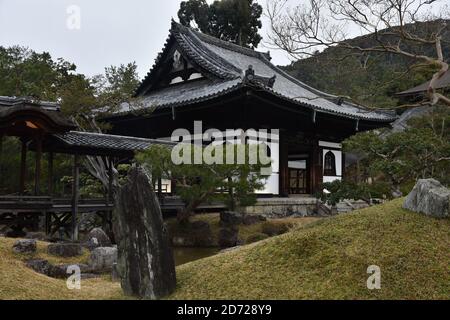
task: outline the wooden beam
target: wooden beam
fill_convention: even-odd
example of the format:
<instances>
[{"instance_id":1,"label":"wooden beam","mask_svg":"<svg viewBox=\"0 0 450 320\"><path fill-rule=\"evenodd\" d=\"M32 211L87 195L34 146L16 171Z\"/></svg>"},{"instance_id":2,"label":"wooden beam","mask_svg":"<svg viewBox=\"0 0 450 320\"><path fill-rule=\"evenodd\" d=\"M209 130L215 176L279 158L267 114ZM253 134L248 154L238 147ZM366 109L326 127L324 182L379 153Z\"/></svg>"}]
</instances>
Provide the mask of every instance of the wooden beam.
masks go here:
<instances>
[{"instance_id":1,"label":"wooden beam","mask_svg":"<svg viewBox=\"0 0 450 320\"><path fill-rule=\"evenodd\" d=\"M3 184L3 179L2 175L3 169L2 160L3 162L3 155L2 157L3 151L3 134L0 134L0 191Z\"/></svg>"},{"instance_id":2,"label":"wooden beam","mask_svg":"<svg viewBox=\"0 0 450 320\"><path fill-rule=\"evenodd\" d=\"M77 242L78 238L78 231L76 219L78 214L79 192L79 155L74 155L73 164L73 173L72 196L72 218L71 216L72 240Z\"/></svg>"},{"instance_id":3,"label":"wooden beam","mask_svg":"<svg viewBox=\"0 0 450 320\"><path fill-rule=\"evenodd\" d=\"M35 188L34 192L35 196L39 196L40 195L40 191L41 171L42 149L42 141L41 137L39 137L35 139L36 147L35 170Z\"/></svg>"},{"instance_id":4,"label":"wooden beam","mask_svg":"<svg viewBox=\"0 0 450 320\"><path fill-rule=\"evenodd\" d=\"M160 178L158 178L158 198L161 202L162 196L162 179Z\"/></svg>"},{"instance_id":5,"label":"wooden beam","mask_svg":"<svg viewBox=\"0 0 450 320\"><path fill-rule=\"evenodd\" d=\"M54 156L53 152L50 152L48 155L48 194L50 197L54 194L53 173L53 168Z\"/></svg>"},{"instance_id":6,"label":"wooden beam","mask_svg":"<svg viewBox=\"0 0 450 320\"><path fill-rule=\"evenodd\" d=\"M107 199L107 203L110 203L112 200L113 202L113 183L114 179L113 164L113 159L114 158L110 157L108 159L108 166L109 164L108 171L108 182Z\"/></svg>"},{"instance_id":7,"label":"wooden beam","mask_svg":"<svg viewBox=\"0 0 450 320\"><path fill-rule=\"evenodd\" d=\"M20 182L19 189L20 195L23 195L25 191L26 172L27 166L26 168L27 148L27 144L26 140L22 139L21 143L21 155L20 174Z\"/></svg>"},{"instance_id":8,"label":"wooden beam","mask_svg":"<svg viewBox=\"0 0 450 320\"><path fill-rule=\"evenodd\" d=\"M287 143L286 138L282 132L280 132L279 137L279 195L286 198L289 194L289 190L288 185L289 181L288 173L289 175L288 164L288 154L289 152Z\"/></svg>"}]
</instances>

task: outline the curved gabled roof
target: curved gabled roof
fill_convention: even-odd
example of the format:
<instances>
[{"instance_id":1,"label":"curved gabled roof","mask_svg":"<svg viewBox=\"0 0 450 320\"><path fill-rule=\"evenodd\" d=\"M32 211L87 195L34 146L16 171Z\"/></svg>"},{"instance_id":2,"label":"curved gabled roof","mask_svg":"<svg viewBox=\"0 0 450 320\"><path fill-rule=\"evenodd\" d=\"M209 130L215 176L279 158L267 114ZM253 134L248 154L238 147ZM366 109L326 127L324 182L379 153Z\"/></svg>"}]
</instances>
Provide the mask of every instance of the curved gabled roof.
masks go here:
<instances>
[{"instance_id":1,"label":"curved gabled roof","mask_svg":"<svg viewBox=\"0 0 450 320\"><path fill-rule=\"evenodd\" d=\"M140 106L144 108L148 107L159 108L179 106L215 98L233 90L237 90L245 86L256 87L277 97L288 101L304 108L310 108L323 113L327 113L349 118L381 122L391 122L396 119L396 115L392 113L367 109L345 101L339 97L317 90L294 78L270 62L270 56L266 53L256 51L233 44L199 32L172 21L172 26L169 37L163 52L159 55L154 67L143 81L137 92L141 100ZM151 80L161 58L168 55L169 43L177 43L184 56L207 73L212 75L217 79L209 79L201 81L189 82L158 90L148 90L148 84ZM253 76L252 81L246 74L251 66ZM268 81L257 81L257 79L276 79L267 85ZM119 113L126 113L132 110L125 108Z\"/></svg>"}]
</instances>

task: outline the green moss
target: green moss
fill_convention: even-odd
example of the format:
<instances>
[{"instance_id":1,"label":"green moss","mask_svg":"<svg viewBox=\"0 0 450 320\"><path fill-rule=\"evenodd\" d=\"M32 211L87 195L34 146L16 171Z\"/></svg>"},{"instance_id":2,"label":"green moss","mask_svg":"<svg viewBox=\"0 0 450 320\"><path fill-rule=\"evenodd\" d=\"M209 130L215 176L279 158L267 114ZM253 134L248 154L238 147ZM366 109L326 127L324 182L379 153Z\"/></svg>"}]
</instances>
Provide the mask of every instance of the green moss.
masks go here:
<instances>
[{"instance_id":1,"label":"green moss","mask_svg":"<svg viewBox=\"0 0 450 320\"><path fill-rule=\"evenodd\" d=\"M12 247L16 239L0 238L0 300L11 299L82 299L124 299L120 286L120 284L111 282L110 277L106 276L98 279L81 280L81 290L69 290L66 285L66 281L62 279L54 279L35 272L25 266L25 261L29 259L46 259L55 264L76 263L82 263L86 262L88 255L87 249L81 257L67 258L62 258L50 256L46 253L48 244L44 242L38 242L37 253L30 255L13 253Z\"/></svg>"},{"instance_id":2,"label":"green moss","mask_svg":"<svg viewBox=\"0 0 450 320\"><path fill-rule=\"evenodd\" d=\"M450 246L450 219L438 220L401 209L403 198L385 204L319 221L280 236L261 241L235 250L186 264L177 268L178 286L171 299L448 299L450 295L450 256L448 250ZM367 290L366 283L368 277L367 270L369 265L378 265L381 269L381 290Z\"/></svg>"}]
</instances>

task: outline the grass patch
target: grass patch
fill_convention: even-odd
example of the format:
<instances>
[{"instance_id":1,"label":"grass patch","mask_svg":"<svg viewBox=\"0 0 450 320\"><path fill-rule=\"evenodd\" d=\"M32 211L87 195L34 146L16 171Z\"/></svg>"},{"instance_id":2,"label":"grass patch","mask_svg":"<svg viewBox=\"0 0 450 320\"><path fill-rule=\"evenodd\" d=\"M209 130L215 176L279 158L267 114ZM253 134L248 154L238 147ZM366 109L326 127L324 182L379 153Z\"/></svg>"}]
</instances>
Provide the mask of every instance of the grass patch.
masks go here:
<instances>
[{"instance_id":1,"label":"grass patch","mask_svg":"<svg viewBox=\"0 0 450 320\"><path fill-rule=\"evenodd\" d=\"M171 299L446 299L450 298L450 219L440 220L407 211L401 208L402 198L389 203L318 221L302 227L298 227L289 233L208 258L188 263L177 268L178 286ZM381 269L381 290L367 290L366 283L368 276L367 267L371 265L378 265Z\"/></svg>"}]
</instances>

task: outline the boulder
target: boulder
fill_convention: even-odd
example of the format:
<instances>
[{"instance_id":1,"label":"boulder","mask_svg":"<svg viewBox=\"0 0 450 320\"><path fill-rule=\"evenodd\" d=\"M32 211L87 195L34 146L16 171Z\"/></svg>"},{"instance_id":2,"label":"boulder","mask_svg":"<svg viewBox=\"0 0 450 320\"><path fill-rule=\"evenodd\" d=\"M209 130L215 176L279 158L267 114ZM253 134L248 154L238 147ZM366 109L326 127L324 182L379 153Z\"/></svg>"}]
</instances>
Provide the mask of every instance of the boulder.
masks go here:
<instances>
[{"instance_id":1,"label":"boulder","mask_svg":"<svg viewBox=\"0 0 450 320\"><path fill-rule=\"evenodd\" d=\"M233 247L238 245L238 241L239 241L238 237L239 231L237 228L231 227L226 227L228 228L224 228L220 229L218 243L221 248L228 248Z\"/></svg>"},{"instance_id":2,"label":"boulder","mask_svg":"<svg viewBox=\"0 0 450 320\"><path fill-rule=\"evenodd\" d=\"M221 225L225 226L228 225L237 225L242 223L243 219L243 214L241 213L229 211L224 211L220 213L220 221Z\"/></svg>"},{"instance_id":3,"label":"boulder","mask_svg":"<svg viewBox=\"0 0 450 320\"><path fill-rule=\"evenodd\" d=\"M242 220L242 223L245 225L251 225L266 221L267 219L267 218L261 215L245 215Z\"/></svg>"},{"instance_id":4,"label":"boulder","mask_svg":"<svg viewBox=\"0 0 450 320\"><path fill-rule=\"evenodd\" d=\"M434 179L420 179L404 201L403 208L419 213L440 218L448 217L450 212L450 190L446 188L438 181Z\"/></svg>"},{"instance_id":5,"label":"boulder","mask_svg":"<svg viewBox=\"0 0 450 320\"><path fill-rule=\"evenodd\" d=\"M51 243L53 244L49 244L47 249L48 253L48 254L56 256L65 257L72 257L79 256L83 254L83 249L81 245L76 243Z\"/></svg>"},{"instance_id":6,"label":"boulder","mask_svg":"<svg viewBox=\"0 0 450 320\"><path fill-rule=\"evenodd\" d=\"M49 275L52 265L46 260L42 259L35 259L33 260L29 260L26 262L26 266L29 268L33 269L36 272L41 273L39 274Z\"/></svg>"},{"instance_id":7,"label":"boulder","mask_svg":"<svg viewBox=\"0 0 450 320\"><path fill-rule=\"evenodd\" d=\"M87 236L87 239L85 245L90 250L92 250L99 247L111 247L112 245L111 241L107 234L100 228L95 228L91 230Z\"/></svg>"},{"instance_id":8,"label":"boulder","mask_svg":"<svg viewBox=\"0 0 450 320\"><path fill-rule=\"evenodd\" d=\"M117 270L121 279L121 286L125 294L147 299L160 299L172 293L176 286L176 279L174 257L169 241L169 237L164 225L160 206L148 176L142 168L134 166L129 171L126 183L118 190L113 217L114 237L118 245L118 253Z\"/></svg>"},{"instance_id":9,"label":"boulder","mask_svg":"<svg viewBox=\"0 0 450 320\"><path fill-rule=\"evenodd\" d=\"M114 263L117 263L118 252L117 248L111 247L100 247L94 249L91 253L88 263L92 270L98 272L102 272L111 271Z\"/></svg>"},{"instance_id":10,"label":"boulder","mask_svg":"<svg viewBox=\"0 0 450 320\"><path fill-rule=\"evenodd\" d=\"M14 243L13 247L13 251L16 253L32 253L36 252L37 247L36 244L36 240L30 239L26 239L22 240L18 240Z\"/></svg>"}]
</instances>

